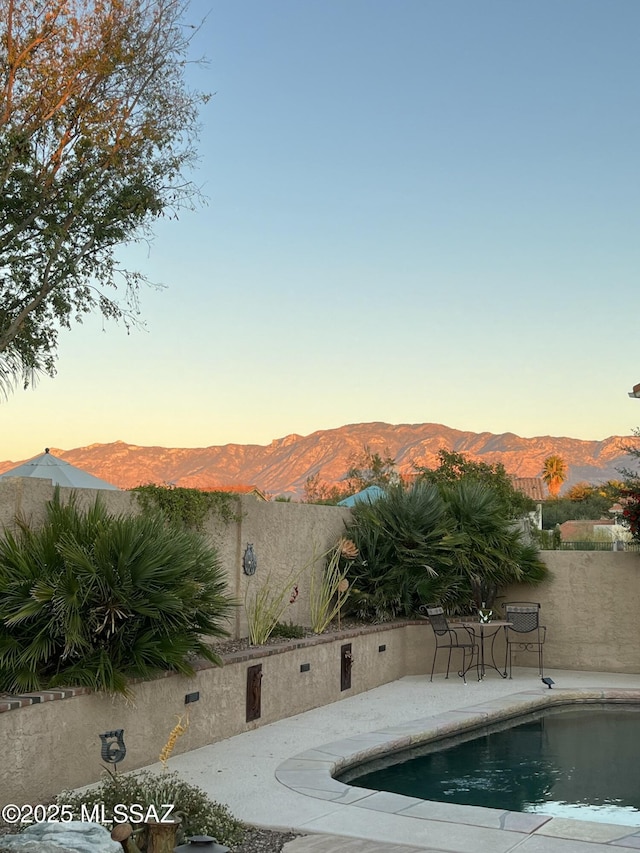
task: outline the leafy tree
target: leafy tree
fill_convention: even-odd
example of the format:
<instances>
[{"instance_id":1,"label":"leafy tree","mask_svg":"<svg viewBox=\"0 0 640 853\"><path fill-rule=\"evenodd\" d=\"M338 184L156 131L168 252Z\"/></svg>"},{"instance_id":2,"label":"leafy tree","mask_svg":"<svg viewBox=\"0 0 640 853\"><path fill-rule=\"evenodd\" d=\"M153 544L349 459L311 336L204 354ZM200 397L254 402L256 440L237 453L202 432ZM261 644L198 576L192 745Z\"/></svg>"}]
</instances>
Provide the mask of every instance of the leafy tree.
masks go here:
<instances>
[{"instance_id":1,"label":"leafy tree","mask_svg":"<svg viewBox=\"0 0 640 853\"><path fill-rule=\"evenodd\" d=\"M636 541L640 540L640 490L629 488L625 494L625 504L623 512L624 521L628 527L633 537Z\"/></svg>"},{"instance_id":2,"label":"leafy tree","mask_svg":"<svg viewBox=\"0 0 640 853\"><path fill-rule=\"evenodd\" d=\"M564 497L569 500L578 502L586 500L592 497L597 491L595 486L586 482L581 482L573 485L570 489L566 491Z\"/></svg>"},{"instance_id":3,"label":"leafy tree","mask_svg":"<svg viewBox=\"0 0 640 853\"><path fill-rule=\"evenodd\" d=\"M542 506L543 529L552 529L557 525L569 520L577 520L584 519L595 520L609 517L608 512L612 504L610 498L597 494L593 494L581 500L570 500L566 498L556 498L544 502Z\"/></svg>"},{"instance_id":4,"label":"leafy tree","mask_svg":"<svg viewBox=\"0 0 640 853\"><path fill-rule=\"evenodd\" d=\"M320 479L320 474L318 471L316 474L308 476L305 481L304 488L303 502L318 504L335 505L350 494L348 490L335 485L330 485L326 482Z\"/></svg>"},{"instance_id":5,"label":"leafy tree","mask_svg":"<svg viewBox=\"0 0 640 853\"><path fill-rule=\"evenodd\" d=\"M585 519L596 520L609 517L609 511L612 505L620 499L624 485L620 480L610 480L604 483L594 483L580 482L571 487L562 498L554 498L543 503L543 529L552 529L557 525L569 520L578 520Z\"/></svg>"},{"instance_id":6,"label":"leafy tree","mask_svg":"<svg viewBox=\"0 0 640 853\"><path fill-rule=\"evenodd\" d=\"M357 493L372 485L376 485L385 488L393 484L399 484L401 479L396 469L396 462L390 455L388 449L384 451L384 456L372 451L366 444L360 454L352 456L349 468L343 477L342 484L331 485L320 479L320 472L309 476L305 481L303 502L310 503L335 505L345 498Z\"/></svg>"},{"instance_id":7,"label":"leafy tree","mask_svg":"<svg viewBox=\"0 0 640 853\"><path fill-rule=\"evenodd\" d=\"M384 457L377 452L372 452L369 446L365 445L361 454L352 459L351 465L344 477L347 485L348 494L354 494L370 486L375 485L385 488L391 485L396 485L400 483L400 477L396 469L396 460L392 458L388 449L384 449Z\"/></svg>"},{"instance_id":8,"label":"leafy tree","mask_svg":"<svg viewBox=\"0 0 640 853\"><path fill-rule=\"evenodd\" d=\"M492 490L501 504L504 512L509 518L518 518L535 510L535 502L526 495L514 488L513 481L501 463L491 464L472 460L464 454L442 448L438 452L438 467L434 469L417 466L418 480L435 483L441 486L446 486L463 481L471 481L484 484Z\"/></svg>"},{"instance_id":9,"label":"leafy tree","mask_svg":"<svg viewBox=\"0 0 640 853\"><path fill-rule=\"evenodd\" d=\"M543 467L542 478L547 485L550 494L553 498L557 498L561 487L567 476L567 466L563 459L558 454L553 454L545 459Z\"/></svg>"},{"instance_id":10,"label":"leafy tree","mask_svg":"<svg viewBox=\"0 0 640 853\"><path fill-rule=\"evenodd\" d=\"M198 107L208 98L187 89L184 77L189 38L180 21L186 8L181 0L2 0L0 7L0 195L0 382L5 393L17 379L27 384L39 370L54 375L58 332L94 309L104 316L135 323L138 315L138 288L146 279L141 273L121 268L115 256L116 246L147 237L154 219L177 211L197 198L197 189L183 175L194 162Z\"/></svg>"},{"instance_id":11,"label":"leafy tree","mask_svg":"<svg viewBox=\"0 0 640 853\"><path fill-rule=\"evenodd\" d=\"M624 521L636 541L640 541L640 472L637 467L633 468L624 467L617 470L624 478L624 483L621 492L621 501L624 505L623 515ZM635 444L629 444L622 447L625 451L637 465L640 460L640 443L636 442ZM636 438L640 438L640 428L635 428L632 433Z\"/></svg>"},{"instance_id":12,"label":"leafy tree","mask_svg":"<svg viewBox=\"0 0 640 853\"><path fill-rule=\"evenodd\" d=\"M226 579L217 554L199 534L167 524L161 516L120 517L110 515L98 500L89 510L79 510L74 501L63 506L57 493L48 507L47 523L35 531L21 521L16 535L6 532L0 542L0 691L23 692L59 686L86 686L96 690L127 693L129 678L148 678L167 669L184 674L194 674L193 660L197 655L215 663L221 662L206 640L226 635L225 623L234 606L226 591Z\"/></svg>"},{"instance_id":13,"label":"leafy tree","mask_svg":"<svg viewBox=\"0 0 640 853\"><path fill-rule=\"evenodd\" d=\"M616 470L623 476L625 488L636 487L640 487L640 472L637 467L633 468L622 467ZM629 457L634 461L636 465L640 464L640 441L633 444L625 444L622 448ZM640 428L635 428L632 432L635 437L640 439Z\"/></svg>"}]
</instances>

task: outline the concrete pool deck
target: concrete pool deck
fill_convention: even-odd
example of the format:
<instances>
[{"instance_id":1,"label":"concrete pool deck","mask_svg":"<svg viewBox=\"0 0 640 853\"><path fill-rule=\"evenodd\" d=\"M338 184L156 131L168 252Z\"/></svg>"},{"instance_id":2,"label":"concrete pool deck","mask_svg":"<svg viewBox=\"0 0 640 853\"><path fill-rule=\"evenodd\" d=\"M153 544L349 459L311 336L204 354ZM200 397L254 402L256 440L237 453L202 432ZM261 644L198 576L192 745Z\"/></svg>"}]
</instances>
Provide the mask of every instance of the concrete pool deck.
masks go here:
<instances>
[{"instance_id":1,"label":"concrete pool deck","mask_svg":"<svg viewBox=\"0 0 640 853\"><path fill-rule=\"evenodd\" d=\"M433 734L442 735L472 724L477 725L532 709L542 700L620 698L628 691L640 700L640 675L548 671L556 684L551 691L541 683L536 670L517 669L511 681L490 674L483 682L469 681L467 687L457 678L410 676L338 702L297 715L172 758L169 767L219 801L228 805L236 817L259 826L310 834L286 844L285 853L373 853L396 850L406 853L422 850L455 853L569 853L640 849L640 828L432 802L349 786L332 778L337 769L387 750L412 745Z\"/></svg>"}]
</instances>

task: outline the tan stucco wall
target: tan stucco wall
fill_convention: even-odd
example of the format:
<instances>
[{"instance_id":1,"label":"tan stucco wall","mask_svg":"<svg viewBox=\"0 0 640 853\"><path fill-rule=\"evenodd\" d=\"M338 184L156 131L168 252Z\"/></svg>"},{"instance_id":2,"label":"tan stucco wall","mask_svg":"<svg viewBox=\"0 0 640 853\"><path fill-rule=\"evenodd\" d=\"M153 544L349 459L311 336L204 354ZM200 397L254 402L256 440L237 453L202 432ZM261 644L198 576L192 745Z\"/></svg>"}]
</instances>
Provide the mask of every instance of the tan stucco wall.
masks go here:
<instances>
[{"instance_id":1,"label":"tan stucco wall","mask_svg":"<svg viewBox=\"0 0 640 853\"><path fill-rule=\"evenodd\" d=\"M176 742L175 755L257 727L376 687L411 673L429 672L434 648L432 630L425 624L365 629L366 633L346 632L337 639L298 641L277 654L272 647L221 667L201 670L193 677L172 676L134 685L135 697L132 702L119 697L86 694L0 713L0 737L5 745L5 759L0 765L0 804L39 802L69 788L79 787L100 780L102 773L99 733L123 728L128 754L118 769L131 770L157 762L158 756L176 722L176 716L185 713L185 694L199 691L199 701L189 705L190 724L187 733ZM262 663L262 713L259 720L246 723L247 667ZM348 642L353 648L352 688L340 690L340 647ZM446 654L440 654L439 669L446 664ZM310 671L300 672L300 666L309 663Z\"/></svg>"},{"instance_id":2,"label":"tan stucco wall","mask_svg":"<svg viewBox=\"0 0 640 853\"><path fill-rule=\"evenodd\" d=\"M246 494L237 499L237 521L225 524L215 514L210 514L204 524L204 534L217 548L227 579L229 592L240 604L228 627L231 635L237 637L247 636L247 624L243 605L248 584L252 587L261 587L266 581L273 590L286 592L287 602L293 585L289 580L305 567L311 565L314 555L320 555L333 545L344 531L345 522L351 517L348 508L281 502L266 502ZM13 528L16 514L35 527L44 522L46 503L52 499L54 491L51 481L25 478L8 478L0 481L0 528ZM66 501L74 492L81 506L90 506L98 495L109 510L117 515L139 512L136 496L130 492L85 490L76 490L61 488L61 498ZM298 581L299 595L297 601L288 608L283 621L309 626L309 571ZM258 567L255 575L250 578L242 572L242 559L248 543L253 545ZM322 566L318 561L316 571Z\"/></svg>"},{"instance_id":3,"label":"tan stucco wall","mask_svg":"<svg viewBox=\"0 0 640 853\"><path fill-rule=\"evenodd\" d=\"M543 551L543 558L551 570L551 578L538 587L512 586L506 592L503 601L523 600L541 602L541 623L548 627L544 654L545 668L636 673L640 672L640 554L631 552L571 551ZM535 665L535 654L514 656L514 665Z\"/></svg>"},{"instance_id":4,"label":"tan stucco wall","mask_svg":"<svg viewBox=\"0 0 640 853\"><path fill-rule=\"evenodd\" d=\"M293 580L306 565L310 568L296 581L299 592L297 600L285 610L283 621L310 626L309 603L310 569L313 564L313 558L327 551L343 533L351 514L347 508L282 502L264 502L249 496L241 498L241 519L234 530L228 530L228 539L235 538L236 550L234 556L235 578L230 584L242 604L249 586L249 599L253 598L255 589L267 582L276 592L285 591L288 602L293 585ZM250 578L242 572L242 558L248 542L252 544L257 560L257 573ZM236 611L236 636L247 636L247 624L243 605ZM316 565L316 571L322 567L320 560ZM228 565L233 564L229 555Z\"/></svg>"}]
</instances>

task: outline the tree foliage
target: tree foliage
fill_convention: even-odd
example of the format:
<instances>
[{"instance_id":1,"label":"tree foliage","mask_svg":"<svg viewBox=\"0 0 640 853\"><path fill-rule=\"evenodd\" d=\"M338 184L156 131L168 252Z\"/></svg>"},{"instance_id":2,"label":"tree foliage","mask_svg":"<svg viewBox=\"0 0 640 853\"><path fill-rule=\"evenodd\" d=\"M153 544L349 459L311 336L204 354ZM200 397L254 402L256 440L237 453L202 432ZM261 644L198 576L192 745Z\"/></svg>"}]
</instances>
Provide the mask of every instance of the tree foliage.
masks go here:
<instances>
[{"instance_id":1,"label":"tree foliage","mask_svg":"<svg viewBox=\"0 0 640 853\"><path fill-rule=\"evenodd\" d=\"M343 499L359 492L374 484L382 488L401 483L401 478L396 468L396 460L392 458L388 449L383 450L384 455L372 451L370 447L365 445L360 453L352 455L349 462L350 466L339 484L330 484L320 479L320 472L310 475L305 481L303 502L333 505L337 504Z\"/></svg>"},{"instance_id":2,"label":"tree foliage","mask_svg":"<svg viewBox=\"0 0 640 853\"><path fill-rule=\"evenodd\" d=\"M567 477L567 467L565 461L558 454L553 454L544 460L542 478L547 485L550 494L553 498L557 498L561 488Z\"/></svg>"},{"instance_id":3,"label":"tree foliage","mask_svg":"<svg viewBox=\"0 0 640 853\"><path fill-rule=\"evenodd\" d=\"M631 459L636 467L624 467L617 469L624 479L625 488L640 488L640 471L637 466L640 465L640 440L634 443L625 445L621 448ZM636 439L640 439L640 428L636 428L632 431Z\"/></svg>"},{"instance_id":4,"label":"tree foliage","mask_svg":"<svg viewBox=\"0 0 640 853\"><path fill-rule=\"evenodd\" d=\"M621 493L624 506L623 514L624 520L635 540L640 540L640 472L637 467L633 468L619 468L619 472L624 478L624 487ZM640 459L640 443L623 446L625 451L637 465ZM632 434L640 440L640 428L635 428Z\"/></svg>"},{"instance_id":5,"label":"tree foliage","mask_svg":"<svg viewBox=\"0 0 640 853\"><path fill-rule=\"evenodd\" d=\"M542 520L544 529L552 529L557 525L569 520L598 520L604 518L609 518L609 510L613 502L607 497L596 493L579 500L571 500L567 498L557 498L546 501L542 504Z\"/></svg>"},{"instance_id":6,"label":"tree foliage","mask_svg":"<svg viewBox=\"0 0 640 853\"><path fill-rule=\"evenodd\" d=\"M552 529L557 525L569 520L597 520L610 517L609 510L620 498L625 485L621 481L610 480L604 483L589 484L585 482L577 483L566 492L563 497L545 501L542 506L543 529Z\"/></svg>"},{"instance_id":7,"label":"tree foliage","mask_svg":"<svg viewBox=\"0 0 640 853\"><path fill-rule=\"evenodd\" d=\"M417 465L418 479L445 487L462 481L482 483L493 492L502 507L502 511L510 518L518 518L535 510L535 502L526 495L515 488L512 480L501 463L491 464L472 460L464 454L442 448L438 452L438 466L435 470Z\"/></svg>"},{"instance_id":8,"label":"tree foliage","mask_svg":"<svg viewBox=\"0 0 640 853\"><path fill-rule=\"evenodd\" d=\"M194 200L198 191L184 176L194 161L198 107L207 97L187 90L184 77L189 41L181 21L186 6L177 0L0 0L0 198L0 381L5 392L15 379L27 384L38 370L54 374L58 332L96 309L103 317L135 322L138 312L138 289L144 275L121 268L114 253L118 245L149 236L152 222Z\"/></svg>"},{"instance_id":9,"label":"tree foliage","mask_svg":"<svg viewBox=\"0 0 640 853\"><path fill-rule=\"evenodd\" d=\"M320 479L320 471L307 477L304 484L303 502L317 504L335 505L350 494L344 486L332 485Z\"/></svg>"},{"instance_id":10,"label":"tree foliage","mask_svg":"<svg viewBox=\"0 0 640 853\"><path fill-rule=\"evenodd\" d=\"M370 486L375 485L383 488L400 483L400 477L396 468L396 461L386 447L382 456L377 452L372 451L369 446L365 445L361 453L352 458L350 467L345 475L347 490L349 494L354 494Z\"/></svg>"}]
</instances>

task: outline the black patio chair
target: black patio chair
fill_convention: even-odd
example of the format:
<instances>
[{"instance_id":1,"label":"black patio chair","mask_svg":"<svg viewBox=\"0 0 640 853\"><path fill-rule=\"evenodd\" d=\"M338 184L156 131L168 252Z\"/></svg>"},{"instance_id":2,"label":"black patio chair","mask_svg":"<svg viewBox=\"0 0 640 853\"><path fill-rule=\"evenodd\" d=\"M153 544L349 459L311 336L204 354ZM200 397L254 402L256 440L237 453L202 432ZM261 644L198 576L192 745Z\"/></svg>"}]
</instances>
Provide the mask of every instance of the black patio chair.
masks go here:
<instances>
[{"instance_id":1,"label":"black patio chair","mask_svg":"<svg viewBox=\"0 0 640 853\"><path fill-rule=\"evenodd\" d=\"M505 620L512 624L505 628L506 645L505 672L506 676L508 662L509 679L512 677L512 654L514 646L518 649L524 651L536 651L538 656L539 675L543 677L543 648L546 637L546 627L540 625L540 604L535 602L516 602L505 603Z\"/></svg>"},{"instance_id":2,"label":"black patio chair","mask_svg":"<svg viewBox=\"0 0 640 853\"><path fill-rule=\"evenodd\" d=\"M446 677L448 679L452 652L456 648L462 651L462 668L458 673L466 684L466 673L473 664L473 658L479 654L479 646L473 634L463 627L454 628L450 626L442 607L424 607L435 636L436 645L431 672L430 681L432 681L434 672L437 654L442 649L448 650L448 659ZM470 655L470 660L467 666L467 655ZM457 636L459 631L461 636Z\"/></svg>"}]
</instances>

